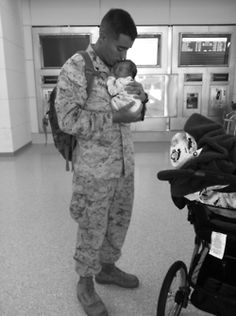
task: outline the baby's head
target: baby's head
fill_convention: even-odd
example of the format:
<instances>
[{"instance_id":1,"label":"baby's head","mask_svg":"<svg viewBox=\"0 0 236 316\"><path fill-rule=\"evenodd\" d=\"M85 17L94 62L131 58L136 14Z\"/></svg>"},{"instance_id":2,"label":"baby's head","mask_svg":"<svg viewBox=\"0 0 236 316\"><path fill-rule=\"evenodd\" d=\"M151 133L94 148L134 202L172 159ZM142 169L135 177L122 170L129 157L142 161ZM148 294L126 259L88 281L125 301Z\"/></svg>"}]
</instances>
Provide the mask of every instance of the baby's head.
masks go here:
<instances>
[{"instance_id":1,"label":"baby's head","mask_svg":"<svg viewBox=\"0 0 236 316\"><path fill-rule=\"evenodd\" d=\"M198 156L200 153L202 149L197 150L197 144L195 140L192 136L185 132L179 132L174 135L171 141L170 152L170 156L171 164L175 167L181 167L184 163L193 158Z\"/></svg>"},{"instance_id":2,"label":"baby's head","mask_svg":"<svg viewBox=\"0 0 236 316\"><path fill-rule=\"evenodd\" d=\"M128 60L123 60L116 63L113 67L112 71L115 76L116 77L118 78L131 76L134 79L137 73L137 68L135 64L135 63L130 60L126 59Z\"/></svg>"}]
</instances>

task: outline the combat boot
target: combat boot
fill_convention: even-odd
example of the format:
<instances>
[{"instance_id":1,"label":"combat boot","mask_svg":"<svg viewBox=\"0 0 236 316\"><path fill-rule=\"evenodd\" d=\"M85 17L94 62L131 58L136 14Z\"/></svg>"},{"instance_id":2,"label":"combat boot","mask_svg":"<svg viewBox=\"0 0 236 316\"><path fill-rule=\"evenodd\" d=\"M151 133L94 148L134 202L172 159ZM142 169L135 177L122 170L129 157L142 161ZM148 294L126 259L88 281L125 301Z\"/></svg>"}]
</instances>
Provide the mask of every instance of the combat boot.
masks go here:
<instances>
[{"instance_id":1,"label":"combat boot","mask_svg":"<svg viewBox=\"0 0 236 316\"><path fill-rule=\"evenodd\" d=\"M108 316L108 313L104 304L99 296L96 292L94 288L93 277L80 277L80 279L77 285L77 297L81 304L85 312L88 316Z\"/></svg>"},{"instance_id":2,"label":"combat boot","mask_svg":"<svg viewBox=\"0 0 236 316\"><path fill-rule=\"evenodd\" d=\"M138 278L134 275L125 272L116 267L115 264L109 264L105 263L107 264L102 264L102 268L101 270L95 277L96 282L102 284L114 284L124 288L136 288L139 286L139 282Z\"/></svg>"}]
</instances>

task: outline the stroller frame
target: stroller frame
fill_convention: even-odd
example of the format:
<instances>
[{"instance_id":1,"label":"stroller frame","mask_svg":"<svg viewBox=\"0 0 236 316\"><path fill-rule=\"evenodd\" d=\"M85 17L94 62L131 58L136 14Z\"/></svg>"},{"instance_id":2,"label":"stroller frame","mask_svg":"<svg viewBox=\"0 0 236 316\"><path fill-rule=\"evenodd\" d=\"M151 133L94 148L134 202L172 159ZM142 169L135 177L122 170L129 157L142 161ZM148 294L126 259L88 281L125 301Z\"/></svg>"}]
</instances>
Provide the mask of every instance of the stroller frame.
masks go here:
<instances>
[{"instance_id":1,"label":"stroller frame","mask_svg":"<svg viewBox=\"0 0 236 316\"><path fill-rule=\"evenodd\" d=\"M209 254L211 239L211 234L213 231L225 234L236 242L236 210L231 210L207 205L193 201L187 201L188 215L188 221L194 226L195 234L194 247L189 267L181 260L175 261L169 268L164 278L158 298L156 316L176 316L180 315L182 308L187 308L190 301L196 307L200 310L219 316L236 316L236 285L235 274L233 277L235 285L228 285L235 290L233 299L216 292L211 289L206 289L199 281L199 277L202 272L202 267L206 258ZM204 295L213 300L209 306L207 304L203 308L198 306L192 301L193 293L199 291ZM224 260L233 260L236 265L236 253L232 255L225 252L224 256ZM162 175L158 178L163 180ZM212 304L216 306L211 309Z\"/></svg>"}]
</instances>

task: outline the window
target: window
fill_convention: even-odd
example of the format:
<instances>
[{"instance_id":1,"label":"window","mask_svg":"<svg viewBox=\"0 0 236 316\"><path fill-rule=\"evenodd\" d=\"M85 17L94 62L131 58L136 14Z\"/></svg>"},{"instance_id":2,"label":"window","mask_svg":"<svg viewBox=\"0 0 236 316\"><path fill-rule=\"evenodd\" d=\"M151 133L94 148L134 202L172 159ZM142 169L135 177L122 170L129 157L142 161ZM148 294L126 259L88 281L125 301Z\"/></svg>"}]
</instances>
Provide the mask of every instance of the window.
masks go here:
<instances>
[{"instance_id":1,"label":"window","mask_svg":"<svg viewBox=\"0 0 236 316\"><path fill-rule=\"evenodd\" d=\"M90 42L90 34L85 34L75 35L69 34L71 35L40 35L41 52L42 54L41 58L42 68L60 68L64 64L66 60L79 50L83 50L86 49Z\"/></svg>"},{"instance_id":2,"label":"window","mask_svg":"<svg viewBox=\"0 0 236 316\"><path fill-rule=\"evenodd\" d=\"M231 34L191 34L180 34L179 57L179 66L224 66L228 66L229 60L229 54L231 39Z\"/></svg>"},{"instance_id":3,"label":"window","mask_svg":"<svg viewBox=\"0 0 236 316\"><path fill-rule=\"evenodd\" d=\"M133 46L128 51L127 55L127 59L131 59L137 66L160 66L160 41L161 35L157 34L140 34L142 35L138 35L138 36L134 42Z\"/></svg>"}]
</instances>

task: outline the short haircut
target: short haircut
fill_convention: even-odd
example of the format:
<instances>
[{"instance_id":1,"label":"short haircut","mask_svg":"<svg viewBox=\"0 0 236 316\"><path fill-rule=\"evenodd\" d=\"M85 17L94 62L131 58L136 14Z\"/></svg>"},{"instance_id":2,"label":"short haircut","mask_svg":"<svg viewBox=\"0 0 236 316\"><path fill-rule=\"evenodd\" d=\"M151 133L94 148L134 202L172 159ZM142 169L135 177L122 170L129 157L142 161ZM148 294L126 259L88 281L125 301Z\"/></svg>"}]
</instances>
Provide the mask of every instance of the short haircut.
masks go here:
<instances>
[{"instance_id":1,"label":"short haircut","mask_svg":"<svg viewBox=\"0 0 236 316\"><path fill-rule=\"evenodd\" d=\"M122 34L129 36L133 42L136 39L137 35L137 29L135 24L130 14L126 11L122 9L111 9L106 13L101 22L100 27L100 28L117 39L121 33Z\"/></svg>"}]
</instances>

